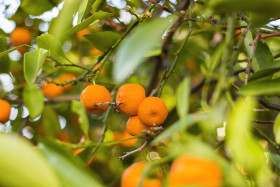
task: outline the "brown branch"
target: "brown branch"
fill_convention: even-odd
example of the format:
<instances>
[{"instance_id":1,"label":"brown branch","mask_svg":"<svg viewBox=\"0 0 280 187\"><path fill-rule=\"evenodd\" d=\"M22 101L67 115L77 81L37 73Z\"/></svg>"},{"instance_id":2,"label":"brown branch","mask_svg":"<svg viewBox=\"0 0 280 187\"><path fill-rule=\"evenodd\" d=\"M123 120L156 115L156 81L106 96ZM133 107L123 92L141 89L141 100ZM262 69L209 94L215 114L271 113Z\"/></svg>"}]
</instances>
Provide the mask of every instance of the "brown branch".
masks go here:
<instances>
[{"instance_id":1,"label":"brown branch","mask_svg":"<svg viewBox=\"0 0 280 187\"><path fill-rule=\"evenodd\" d=\"M48 98L47 101L48 102L54 102L69 101L76 100L80 100L80 95L66 95L64 96L60 96L52 98Z\"/></svg>"},{"instance_id":2,"label":"brown branch","mask_svg":"<svg viewBox=\"0 0 280 187\"><path fill-rule=\"evenodd\" d=\"M142 150L149 142L148 140L145 140L144 144L142 145L138 148L134 150L129 152L125 152L124 155L120 156L119 159L122 160L123 160L127 157L133 154Z\"/></svg>"},{"instance_id":3,"label":"brown branch","mask_svg":"<svg viewBox=\"0 0 280 187\"><path fill-rule=\"evenodd\" d=\"M258 100L260 104L261 104L265 107L269 109L276 110L276 111L280 111L280 105L273 104L269 102L265 99L261 97L258 99Z\"/></svg>"},{"instance_id":4,"label":"brown branch","mask_svg":"<svg viewBox=\"0 0 280 187\"><path fill-rule=\"evenodd\" d=\"M280 36L280 32L274 32L276 33L268 34L261 35L261 39L263 39L271 37L275 37Z\"/></svg>"},{"instance_id":5,"label":"brown branch","mask_svg":"<svg viewBox=\"0 0 280 187\"><path fill-rule=\"evenodd\" d=\"M258 120L254 120L255 123L262 124L274 124L274 121L268 121Z\"/></svg>"}]
</instances>

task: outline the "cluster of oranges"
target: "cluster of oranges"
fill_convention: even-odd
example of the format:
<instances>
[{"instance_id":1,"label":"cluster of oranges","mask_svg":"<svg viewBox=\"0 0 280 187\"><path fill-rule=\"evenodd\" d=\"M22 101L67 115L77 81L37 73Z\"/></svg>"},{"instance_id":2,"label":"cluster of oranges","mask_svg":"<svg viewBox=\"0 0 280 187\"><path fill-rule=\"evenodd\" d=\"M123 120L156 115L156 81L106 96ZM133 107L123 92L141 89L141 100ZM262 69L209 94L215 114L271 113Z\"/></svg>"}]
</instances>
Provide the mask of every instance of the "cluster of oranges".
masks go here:
<instances>
[{"instance_id":1,"label":"cluster of oranges","mask_svg":"<svg viewBox=\"0 0 280 187\"><path fill-rule=\"evenodd\" d=\"M56 97L62 94L64 90L65 91L68 91L72 89L72 86L68 85L64 85L64 86L57 85L53 83L47 83L46 81L42 81L42 85L41 90L45 97L47 98L51 98ZM64 83L66 81L70 81L74 79L75 79L76 76L72 74L68 74L64 73L65 74L61 74L57 79L54 79L54 81L60 83ZM49 78L48 80L50 81L53 80Z\"/></svg>"},{"instance_id":2,"label":"cluster of oranges","mask_svg":"<svg viewBox=\"0 0 280 187\"><path fill-rule=\"evenodd\" d=\"M187 154L180 156L174 160L171 166L166 182L169 187L193 186L206 187L220 187L222 184L222 171L220 167L217 163L212 160L198 157L193 155ZM144 169L148 164L145 162L136 162L125 170L122 175L121 182L121 187L137 187L140 182L142 174ZM162 187L162 173L158 173L151 175L154 177L150 177L148 174L144 179L142 183L142 187L151 187L149 186L158 187Z\"/></svg>"},{"instance_id":3,"label":"cluster of oranges","mask_svg":"<svg viewBox=\"0 0 280 187\"><path fill-rule=\"evenodd\" d=\"M9 120L11 109L11 105L6 100L0 99L0 123L4 124L5 123Z\"/></svg>"},{"instance_id":4,"label":"cluster of oranges","mask_svg":"<svg viewBox=\"0 0 280 187\"><path fill-rule=\"evenodd\" d=\"M153 128L151 127L160 126L164 122L168 114L168 110L164 101L157 97L146 97L144 88L137 84L125 84L119 88L116 98L115 107L122 113L130 116L130 117L126 125L127 132L131 135L134 136L138 135L144 132L153 133ZM111 102L111 96L108 90L104 86L98 85L91 85L84 89L81 95L80 99L83 104L88 112L92 113L97 114L104 112L108 107Z\"/></svg>"}]
</instances>

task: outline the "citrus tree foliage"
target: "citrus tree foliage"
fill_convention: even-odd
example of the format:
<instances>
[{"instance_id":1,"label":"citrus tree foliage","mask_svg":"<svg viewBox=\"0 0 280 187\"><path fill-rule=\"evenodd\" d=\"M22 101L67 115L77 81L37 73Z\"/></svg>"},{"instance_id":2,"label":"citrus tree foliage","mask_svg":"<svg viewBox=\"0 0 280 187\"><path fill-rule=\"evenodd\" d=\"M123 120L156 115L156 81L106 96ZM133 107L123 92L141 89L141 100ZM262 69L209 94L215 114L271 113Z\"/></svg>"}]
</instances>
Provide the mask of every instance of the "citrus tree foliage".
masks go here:
<instances>
[{"instance_id":1,"label":"citrus tree foliage","mask_svg":"<svg viewBox=\"0 0 280 187\"><path fill-rule=\"evenodd\" d=\"M0 32L0 99L8 101L12 107L9 121L0 125L0 186L118 186L130 183L121 179L123 171L137 161L147 161L139 171L139 179L131 183L140 186L151 181L145 179L156 166L161 186L169 186L174 167L171 163L182 155L192 155L196 157L211 160L211 165L221 171L221 180L214 183L223 186L280 186L280 180L280 118L278 114L280 110L280 59L279 0L150 0L146 1L136 0L107 1L103 0L17 0L18 5L0 2L7 19L16 25L14 31L8 30L4 23ZM165 122L152 133L145 131L139 135L133 136L126 133L126 123L129 116L119 113L117 109L116 96L118 88L127 83L141 84L145 89L146 96L160 97L166 104L169 113ZM112 101L106 112L99 114L89 113L80 101L81 91L91 84L102 85L110 91ZM212 169L202 165L200 169L211 173ZM7 108L0 106L0 113L4 113ZM187 178L189 170L185 170L183 180Z\"/></svg>"}]
</instances>

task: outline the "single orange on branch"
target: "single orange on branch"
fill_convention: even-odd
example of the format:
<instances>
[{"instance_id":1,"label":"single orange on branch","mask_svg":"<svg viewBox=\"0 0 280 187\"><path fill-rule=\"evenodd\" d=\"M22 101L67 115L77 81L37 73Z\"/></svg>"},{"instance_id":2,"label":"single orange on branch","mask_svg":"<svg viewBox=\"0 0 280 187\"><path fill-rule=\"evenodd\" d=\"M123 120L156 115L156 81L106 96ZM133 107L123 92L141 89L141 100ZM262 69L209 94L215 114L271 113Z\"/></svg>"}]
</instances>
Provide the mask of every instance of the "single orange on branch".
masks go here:
<instances>
[{"instance_id":1,"label":"single orange on branch","mask_svg":"<svg viewBox=\"0 0 280 187\"><path fill-rule=\"evenodd\" d=\"M32 36L31 32L27 29L26 28L22 28L18 27L19 28L15 28L13 32L10 35L11 41L14 47L15 45L15 47L25 44L29 44L31 41ZM26 49L25 47L22 47L17 50L22 54L24 53Z\"/></svg>"},{"instance_id":2,"label":"single orange on branch","mask_svg":"<svg viewBox=\"0 0 280 187\"><path fill-rule=\"evenodd\" d=\"M0 100L0 123L4 124L5 123L8 121L9 121L10 114L11 110L11 106L8 101L1 99Z\"/></svg>"},{"instance_id":3,"label":"single orange on branch","mask_svg":"<svg viewBox=\"0 0 280 187\"><path fill-rule=\"evenodd\" d=\"M87 87L82 91L80 98L81 103L85 106L86 110L91 113L96 114L102 113L106 111L108 107L111 100L111 96L109 92L104 86L98 85L91 85Z\"/></svg>"},{"instance_id":4,"label":"single orange on branch","mask_svg":"<svg viewBox=\"0 0 280 187\"><path fill-rule=\"evenodd\" d=\"M168 110L166 105L164 101L160 98L156 97L148 97L144 99L139 106L138 111L138 116L140 120L144 125L151 126L158 126L162 124L165 120L166 119L168 114Z\"/></svg>"},{"instance_id":5,"label":"single orange on branch","mask_svg":"<svg viewBox=\"0 0 280 187\"><path fill-rule=\"evenodd\" d=\"M140 104L146 97L144 88L140 85L136 84L125 84L119 88L116 99L116 103L123 103L117 107L120 112L127 115L137 115L138 109L138 107Z\"/></svg>"},{"instance_id":6,"label":"single orange on branch","mask_svg":"<svg viewBox=\"0 0 280 187\"><path fill-rule=\"evenodd\" d=\"M123 172L121 180L121 187L137 187L140 182L143 171L146 166L147 168L147 163L145 162L136 162L130 166ZM147 177L143 180L142 187L161 187L162 185L161 179L157 176L158 177L152 178Z\"/></svg>"},{"instance_id":7,"label":"single orange on branch","mask_svg":"<svg viewBox=\"0 0 280 187\"><path fill-rule=\"evenodd\" d=\"M53 83L47 83L46 81L42 81L42 85L41 90L45 97L47 98L51 98L59 96L63 93L63 86L57 85ZM49 79L47 80L51 81L51 79Z\"/></svg>"},{"instance_id":8,"label":"single orange on branch","mask_svg":"<svg viewBox=\"0 0 280 187\"><path fill-rule=\"evenodd\" d=\"M193 186L206 187L220 187L222 184L222 172L220 166L214 161L209 159L197 157L195 156L186 154L179 157L174 160L171 166L171 167L168 178L168 186L173 187L189 186L189 185Z\"/></svg>"}]
</instances>

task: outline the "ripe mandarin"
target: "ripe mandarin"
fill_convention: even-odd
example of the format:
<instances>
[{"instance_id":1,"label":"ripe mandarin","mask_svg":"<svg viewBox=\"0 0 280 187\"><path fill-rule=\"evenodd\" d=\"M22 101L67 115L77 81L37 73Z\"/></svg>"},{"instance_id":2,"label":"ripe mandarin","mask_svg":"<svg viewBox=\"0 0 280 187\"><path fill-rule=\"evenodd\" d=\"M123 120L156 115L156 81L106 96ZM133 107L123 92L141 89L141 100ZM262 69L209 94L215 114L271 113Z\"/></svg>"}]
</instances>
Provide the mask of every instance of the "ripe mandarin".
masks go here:
<instances>
[{"instance_id":1,"label":"ripe mandarin","mask_svg":"<svg viewBox=\"0 0 280 187\"><path fill-rule=\"evenodd\" d=\"M114 132L114 140L121 140L131 138L134 137L129 134L128 133L127 131L123 132ZM131 140L124 141L119 144L126 147L131 147L136 145L137 143L137 139L129 139Z\"/></svg>"},{"instance_id":2,"label":"ripe mandarin","mask_svg":"<svg viewBox=\"0 0 280 187\"><path fill-rule=\"evenodd\" d=\"M168 186L172 187L187 186L189 185L203 187L217 187L221 186L222 182L222 172L220 167L217 163L212 160L206 159L207 158L202 158L191 155L182 155L174 160L171 166L171 167L168 178Z\"/></svg>"},{"instance_id":3,"label":"ripe mandarin","mask_svg":"<svg viewBox=\"0 0 280 187\"><path fill-rule=\"evenodd\" d=\"M137 187L141 179L142 173L147 164L144 162L136 162L127 168L124 172L121 179L121 187ZM155 178L151 179L150 178L146 178L143 180L142 187L161 187L161 181L159 178Z\"/></svg>"},{"instance_id":4,"label":"ripe mandarin","mask_svg":"<svg viewBox=\"0 0 280 187\"><path fill-rule=\"evenodd\" d=\"M151 132L150 129L150 127L146 126L139 120L138 116L131 116L127 122L126 127L127 132L131 135L134 136L136 136L144 132L145 131Z\"/></svg>"},{"instance_id":5,"label":"ripe mandarin","mask_svg":"<svg viewBox=\"0 0 280 187\"><path fill-rule=\"evenodd\" d=\"M59 96L63 93L63 87L58 85L56 85L53 83L47 83L46 81L42 81L42 85L41 90L45 97L47 98L51 98Z\"/></svg>"},{"instance_id":6,"label":"ripe mandarin","mask_svg":"<svg viewBox=\"0 0 280 187\"><path fill-rule=\"evenodd\" d=\"M137 115L138 107L141 102L146 98L144 89L141 85L135 84L125 84L119 88L116 99L116 102L119 103L123 102L124 103L118 106L118 110L122 113L128 115Z\"/></svg>"},{"instance_id":7,"label":"ripe mandarin","mask_svg":"<svg viewBox=\"0 0 280 187\"><path fill-rule=\"evenodd\" d=\"M26 44L30 43L31 39L31 33L28 29L24 28L15 28L13 32L12 32L10 36L12 44L16 47L20 45Z\"/></svg>"},{"instance_id":8,"label":"ripe mandarin","mask_svg":"<svg viewBox=\"0 0 280 187\"><path fill-rule=\"evenodd\" d=\"M141 103L138 108L138 116L140 120L144 125L151 126L158 126L162 124L165 120L166 119L168 114L168 110L164 101L161 99L157 97L146 97Z\"/></svg>"},{"instance_id":9,"label":"ripe mandarin","mask_svg":"<svg viewBox=\"0 0 280 187\"><path fill-rule=\"evenodd\" d=\"M3 124L7 122L9 120L11 109L11 105L6 100L0 99L0 123L4 123Z\"/></svg>"},{"instance_id":10,"label":"ripe mandarin","mask_svg":"<svg viewBox=\"0 0 280 187\"><path fill-rule=\"evenodd\" d=\"M95 114L103 113L108 108L109 104L100 104L96 106L95 104L99 103L110 102L111 100L111 96L109 92L104 86L98 85L89 85L91 86L87 86L82 92L80 98L80 100L83 104L88 112Z\"/></svg>"},{"instance_id":11,"label":"ripe mandarin","mask_svg":"<svg viewBox=\"0 0 280 187\"><path fill-rule=\"evenodd\" d=\"M76 33L78 39L82 40L86 39L82 36L84 35L92 33L91 32L89 28L85 28L87 29L84 29Z\"/></svg>"}]
</instances>

